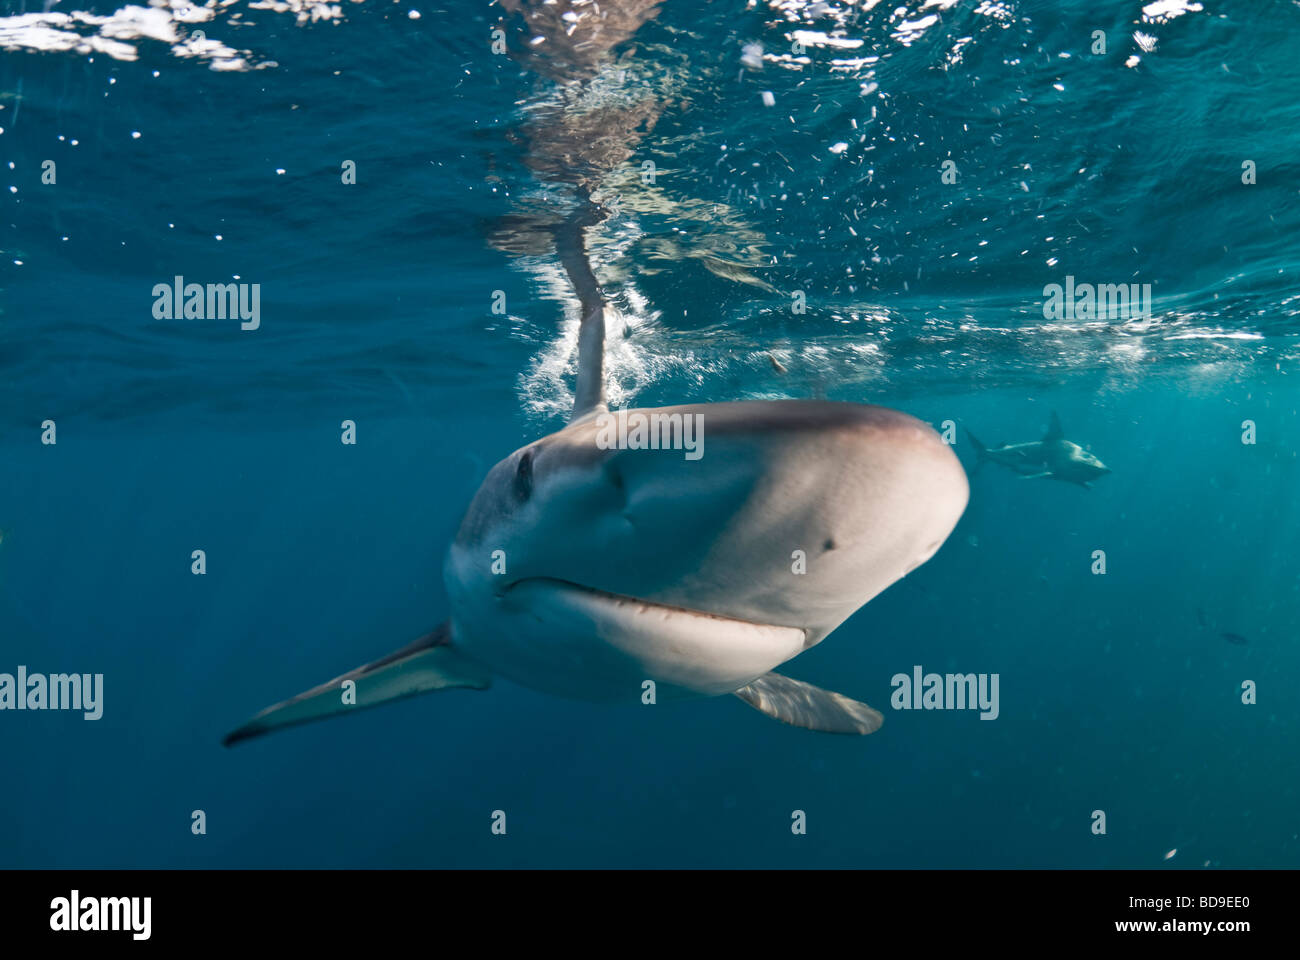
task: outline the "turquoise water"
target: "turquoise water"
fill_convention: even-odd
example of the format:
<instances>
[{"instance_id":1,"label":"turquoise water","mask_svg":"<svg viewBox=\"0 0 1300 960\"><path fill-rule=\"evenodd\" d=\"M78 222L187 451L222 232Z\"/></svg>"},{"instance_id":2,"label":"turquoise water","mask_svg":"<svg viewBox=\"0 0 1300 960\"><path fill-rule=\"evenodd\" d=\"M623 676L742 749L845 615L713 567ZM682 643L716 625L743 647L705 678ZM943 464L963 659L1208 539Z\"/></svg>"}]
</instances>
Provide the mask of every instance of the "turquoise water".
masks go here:
<instances>
[{"instance_id":1,"label":"turquoise water","mask_svg":"<svg viewBox=\"0 0 1300 960\"><path fill-rule=\"evenodd\" d=\"M1 711L3 866L1299 866L1295 685L1300 592L1296 505L1300 428L1298 7L1285 3L1043 3L681 3L614 6L599 56L494 5L412 3L248 7L0 6L0 230L0 669L104 674L104 715ZM219 738L255 710L409 642L448 615L440 564L467 502L493 462L564 423L572 398L577 306L549 236L588 190L608 214L586 241L610 302L608 380L613 405L807 397L882 403L995 442L1038 440L1052 414L1113 471L1088 489L985 464L972 477L970 506L942 550L784 671L882 708L886 725L866 739L818 735L777 724L728 697L639 709L566 702L499 681L489 693L450 690L224 750ZM889 710L891 676L911 669L1000 675L1001 713ZM186 282L260 284L258 329L236 319L157 318L155 286ZM1150 316L1049 319L1043 289L1068 277L1090 284L1151 284ZM974 470L975 453L960 430L955 452ZM192 550L206 550L207 575L190 574ZM339 443L342 420L356 421L357 444ZM791 834L791 811L806 811L808 834ZM510 818L505 838L489 831L496 809ZM492 53L500 17L509 55Z\"/></svg>"}]
</instances>

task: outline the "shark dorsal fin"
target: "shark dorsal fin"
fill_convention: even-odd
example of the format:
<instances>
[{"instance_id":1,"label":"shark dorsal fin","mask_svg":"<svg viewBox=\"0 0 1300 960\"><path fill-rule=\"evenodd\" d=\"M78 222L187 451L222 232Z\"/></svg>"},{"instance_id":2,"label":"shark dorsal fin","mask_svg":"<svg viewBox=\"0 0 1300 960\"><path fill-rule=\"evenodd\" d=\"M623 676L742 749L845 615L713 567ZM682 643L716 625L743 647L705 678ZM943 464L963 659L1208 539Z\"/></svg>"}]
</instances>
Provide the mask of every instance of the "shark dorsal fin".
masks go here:
<instances>
[{"instance_id":1,"label":"shark dorsal fin","mask_svg":"<svg viewBox=\"0 0 1300 960\"><path fill-rule=\"evenodd\" d=\"M585 248L584 229L602 219L603 210L584 197L581 207L556 228L556 246L559 257L578 297L581 322L578 341L578 370L573 411L569 423L606 410L603 371L605 324L603 294L589 263Z\"/></svg>"},{"instance_id":2,"label":"shark dorsal fin","mask_svg":"<svg viewBox=\"0 0 1300 960\"><path fill-rule=\"evenodd\" d=\"M1053 443L1061 441L1064 437L1063 430L1057 413L1053 410L1048 429L1043 438L1043 442L1048 443Z\"/></svg>"}]
</instances>

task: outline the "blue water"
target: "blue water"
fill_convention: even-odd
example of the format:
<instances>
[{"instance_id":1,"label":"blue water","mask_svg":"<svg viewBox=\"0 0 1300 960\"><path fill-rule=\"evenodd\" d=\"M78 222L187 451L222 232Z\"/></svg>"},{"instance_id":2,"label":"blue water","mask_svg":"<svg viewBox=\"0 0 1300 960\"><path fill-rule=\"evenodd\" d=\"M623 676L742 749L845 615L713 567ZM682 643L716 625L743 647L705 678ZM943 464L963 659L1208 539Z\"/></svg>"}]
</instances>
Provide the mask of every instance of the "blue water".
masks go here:
<instances>
[{"instance_id":1,"label":"blue water","mask_svg":"<svg viewBox=\"0 0 1300 960\"><path fill-rule=\"evenodd\" d=\"M104 674L104 715L0 711L0 866L888 866L1299 866L1300 518L1300 164L1300 7L1278 2L1094 3L829 3L669 1L591 67L505 17L510 56L490 50L501 8L467 1L263 9L130 8L77 1L46 10L0 3L0 462L0 669ZM598 182L610 216L587 239L610 302L610 395L616 405L802 396L879 403L971 430L987 442L1037 440L1052 413L1114 471L1088 489L983 465L961 522L937 555L783 670L885 710L885 727L867 738L822 736L778 724L730 698L626 708L567 702L500 681L489 692L447 691L224 749L219 737L260 708L405 644L446 617L442 555L486 469L525 442L561 427L571 400L576 303L546 237L586 182ZM1001 713L889 710L891 675L925 670L1000 674ZM155 319L153 286L174 278L260 283L260 329L229 319ZM1151 283L1151 317L1047 320L1043 288L1069 275L1090 283ZM588 93L613 77L652 104L649 121L601 146L556 101L559 82ZM207 575L190 574L194 549L207 551ZM791 811L806 811L808 834L791 833ZM975 453L959 431L956 452L973 469ZM507 836L489 830L496 809L508 814ZM57 445L40 443L44 420L57 423Z\"/></svg>"}]
</instances>

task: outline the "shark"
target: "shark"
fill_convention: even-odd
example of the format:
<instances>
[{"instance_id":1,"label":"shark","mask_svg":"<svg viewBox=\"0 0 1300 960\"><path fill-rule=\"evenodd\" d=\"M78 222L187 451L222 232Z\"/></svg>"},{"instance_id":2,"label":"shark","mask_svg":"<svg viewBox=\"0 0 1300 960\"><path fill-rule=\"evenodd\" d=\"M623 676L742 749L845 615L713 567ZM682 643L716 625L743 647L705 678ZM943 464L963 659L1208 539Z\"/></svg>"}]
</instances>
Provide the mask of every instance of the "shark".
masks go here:
<instances>
[{"instance_id":1,"label":"shark","mask_svg":"<svg viewBox=\"0 0 1300 960\"><path fill-rule=\"evenodd\" d=\"M932 557L953 530L968 501L967 476L952 451L926 423L889 408L840 401L782 400L694 404L639 412L699 416L707 426L707 449L695 462L670 449L605 449L596 441L604 403L577 400L570 424L515 451L492 468L472 500L446 556L443 575L451 614L439 627L404 648L264 710L224 738L227 745L278 729L440 689L487 689L496 676L555 695L588 701L638 703L649 688L657 701L733 694L763 713L794 726L832 733L868 734L881 727L882 715L865 703L773 671L820 642L869 600ZM593 333L583 339L580 376L590 378L600 341Z\"/></svg>"},{"instance_id":2,"label":"shark","mask_svg":"<svg viewBox=\"0 0 1300 960\"><path fill-rule=\"evenodd\" d=\"M1089 488L1092 481L1111 472L1109 468L1090 452L1077 444L1065 439L1059 416L1053 411L1048 429L1041 440L1017 443L1003 443L991 448L982 443L970 430L966 432L977 453L976 471L983 463L991 461L1005 466L1019 474L1024 479L1051 478L1073 483Z\"/></svg>"},{"instance_id":3,"label":"shark","mask_svg":"<svg viewBox=\"0 0 1300 960\"><path fill-rule=\"evenodd\" d=\"M448 614L432 631L395 651L264 709L223 738L230 745L288 727L445 689L488 690L497 678L560 697L609 704L641 704L732 695L758 711L797 728L862 736L881 727L882 714L861 700L778 673L775 669L822 642L862 606L935 555L957 524L970 497L967 475L949 445L924 421L880 405L798 399L697 403L617 412L620 419L695 424L698 457L660 444L609 443L605 356L607 298L591 265L589 234L610 214L599 193L662 108L657 100L632 98L592 108L584 90L599 81L604 55L657 13L659 3L641 0L620 4L502 0L503 8L524 17L527 33L559 49L538 71L565 84L562 96L533 110L524 132L535 173L567 188L573 208L530 219L526 247L554 255L570 285L578 307L577 366L571 412L565 426L520 447L487 471L446 553L443 568Z\"/></svg>"},{"instance_id":4,"label":"shark","mask_svg":"<svg viewBox=\"0 0 1300 960\"><path fill-rule=\"evenodd\" d=\"M883 715L862 701L775 672L775 668L820 643L864 604L935 555L962 516L970 494L966 474L950 446L924 421L883 406L819 400L773 400L701 403L625 412L671 421L694 417L708 446L693 460L674 449L602 443L610 414L603 389L604 297L584 253L583 230L593 213L581 210L556 231L557 250L582 308L573 410L567 426L517 449L490 469L468 507L443 564L450 616L428 634L388 655L263 710L223 738L226 746L286 727L451 687L487 690L496 676L557 696L597 702L652 702L731 694L776 720L814 731L862 735L879 729Z\"/></svg>"}]
</instances>

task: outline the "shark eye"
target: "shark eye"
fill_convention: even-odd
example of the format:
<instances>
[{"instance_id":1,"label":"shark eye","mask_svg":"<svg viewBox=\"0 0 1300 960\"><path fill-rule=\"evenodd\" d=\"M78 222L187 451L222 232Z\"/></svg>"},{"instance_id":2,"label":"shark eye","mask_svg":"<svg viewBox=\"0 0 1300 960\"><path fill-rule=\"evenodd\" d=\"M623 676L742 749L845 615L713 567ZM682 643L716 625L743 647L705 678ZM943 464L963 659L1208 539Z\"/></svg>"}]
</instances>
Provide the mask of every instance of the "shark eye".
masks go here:
<instances>
[{"instance_id":1,"label":"shark eye","mask_svg":"<svg viewBox=\"0 0 1300 960\"><path fill-rule=\"evenodd\" d=\"M514 491L517 498L520 502L526 502L531 495L533 482L532 456L531 451L527 451L519 459L514 480Z\"/></svg>"}]
</instances>

